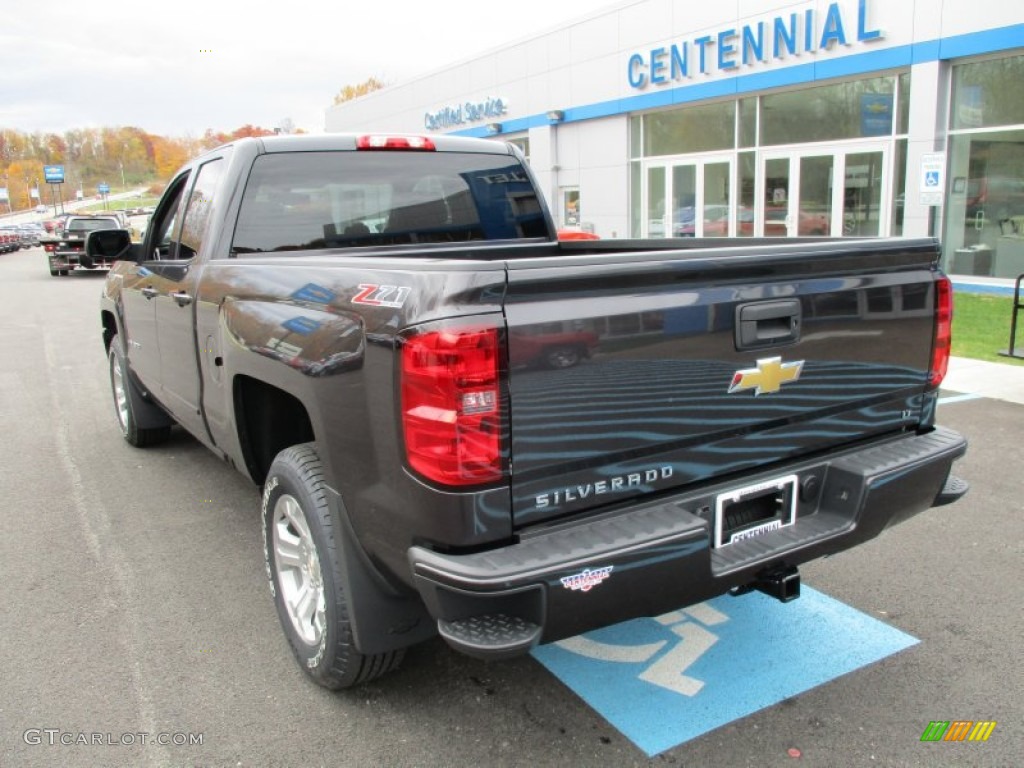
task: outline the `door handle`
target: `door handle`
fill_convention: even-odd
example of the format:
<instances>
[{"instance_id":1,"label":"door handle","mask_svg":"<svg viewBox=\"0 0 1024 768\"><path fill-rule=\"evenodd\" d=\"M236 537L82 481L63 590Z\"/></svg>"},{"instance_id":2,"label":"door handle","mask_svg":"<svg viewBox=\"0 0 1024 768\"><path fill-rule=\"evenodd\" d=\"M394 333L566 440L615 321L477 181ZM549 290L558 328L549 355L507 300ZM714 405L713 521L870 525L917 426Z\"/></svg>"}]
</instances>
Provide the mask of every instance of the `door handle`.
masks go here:
<instances>
[{"instance_id":1,"label":"door handle","mask_svg":"<svg viewBox=\"0 0 1024 768\"><path fill-rule=\"evenodd\" d=\"M800 300L790 300L772 301L741 305L736 311L735 341L737 350L785 344L797 341L800 337L801 311Z\"/></svg>"},{"instance_id":2,"label":"door handle","mask_svg":"<svg viewBox=\"0 0 1024 768\"><path fill-rule=\"evenodd\" d=\"M178 305L184 307L192 303L192 296L182 291L170 293L171 298L173 298Z\"/></svg>"},{"instance_id":3,"label":"door handle","mask_svg":"<svg viewBox=\"0 0 1024 768\"><path fill-rule=\"evenodd\" d=\"M143 296L148 299L152 299L158 295L159 291L151 286L147 286L140 290Z\"/></svg>"}]
</instances>

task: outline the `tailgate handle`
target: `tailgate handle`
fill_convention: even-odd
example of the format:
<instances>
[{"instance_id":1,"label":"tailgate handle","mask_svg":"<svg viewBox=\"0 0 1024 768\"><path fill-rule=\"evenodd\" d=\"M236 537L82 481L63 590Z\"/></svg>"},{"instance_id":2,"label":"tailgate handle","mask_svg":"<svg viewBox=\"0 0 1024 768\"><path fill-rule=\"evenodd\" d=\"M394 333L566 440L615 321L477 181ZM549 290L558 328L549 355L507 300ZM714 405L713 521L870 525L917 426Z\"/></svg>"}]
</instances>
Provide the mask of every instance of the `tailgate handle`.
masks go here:
<instances>
[{"instance_id":1,"label":"tailgate handle","mask_svg":"<svg viewBox=\"0 0 1024 768\"><path fill-rule=\"evenodd\" d=\"M739 306L736 311L736 346L738 350L791 343L799 340L801 320L801 305L798 299L777 301L761 302Z\"/></svg>"}]
</instances>

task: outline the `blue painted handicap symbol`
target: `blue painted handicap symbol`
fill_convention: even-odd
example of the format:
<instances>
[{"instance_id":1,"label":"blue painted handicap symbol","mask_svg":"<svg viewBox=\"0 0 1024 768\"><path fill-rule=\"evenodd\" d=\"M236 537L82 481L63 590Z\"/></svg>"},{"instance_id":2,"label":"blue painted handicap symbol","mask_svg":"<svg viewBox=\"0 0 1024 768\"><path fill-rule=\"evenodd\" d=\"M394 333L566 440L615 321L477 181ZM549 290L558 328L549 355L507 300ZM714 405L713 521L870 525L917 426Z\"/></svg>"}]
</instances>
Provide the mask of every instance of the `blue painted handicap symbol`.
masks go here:
<instances>
[{"instance_id":1,"label":"blue painted handicap symbol","mask_svg":"<svg viewBox=\"0 0 1024 768\"><path fill-rule=\"evenodd\" d=\"M784 604L757 592L736 598L725 596L656 618L634 620L535 649L532 655L650 757L743 717L916 644L918 640L804 585L798 601Z\"/></svg>"},{"instance_id":2,"label":"blue painted handicap symbol","mask_svg":"<svg viewBox=\"0 0 1024 768\"><path fill-rule=\"evenodd\" d=\"M940 175L939 171L928 171L925 175L925 186L930 188L933 187L938 187L940 182Z\"/></svg>"}]
</instances>

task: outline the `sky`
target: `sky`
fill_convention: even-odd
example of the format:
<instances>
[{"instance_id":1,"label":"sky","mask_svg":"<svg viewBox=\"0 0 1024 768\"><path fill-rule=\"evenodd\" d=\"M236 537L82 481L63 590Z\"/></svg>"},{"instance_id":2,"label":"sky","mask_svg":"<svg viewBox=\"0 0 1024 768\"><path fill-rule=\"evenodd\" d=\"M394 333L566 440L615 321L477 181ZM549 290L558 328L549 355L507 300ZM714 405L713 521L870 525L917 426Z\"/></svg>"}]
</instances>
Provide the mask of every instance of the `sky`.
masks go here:
<instances>
[{"instance_id":1,"label":"sky","mask_svg":"<svg viewBox=\"0 0 1024 768\"><path fill-rule=\"evenodd\" d=\"M0 128L61 133L71 129L107 126L134 126L161 136L200 136L205 130L230 131L247 123L273 129L287 121L312 133L324 132L324 112L342 87L376 77L390 83L402 82L541 32L609 5L610 0L522 0L508 6L468 0L367 2L300 0L266 3L231 0L183 0L162 4L144 0L106 0L94 4L63 0L34 3L6 0L0 27Z\"/></svg>"}]
</instances>

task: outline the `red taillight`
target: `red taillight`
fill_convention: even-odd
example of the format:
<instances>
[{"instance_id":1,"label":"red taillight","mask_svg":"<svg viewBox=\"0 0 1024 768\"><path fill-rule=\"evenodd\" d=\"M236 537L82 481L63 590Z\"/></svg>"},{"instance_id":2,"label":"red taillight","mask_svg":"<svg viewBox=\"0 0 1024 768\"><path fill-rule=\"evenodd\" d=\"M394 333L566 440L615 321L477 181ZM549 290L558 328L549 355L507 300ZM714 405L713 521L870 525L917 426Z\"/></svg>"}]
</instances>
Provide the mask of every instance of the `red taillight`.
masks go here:
<instances>
[{"instance_id":1,"label":"red taillight","mask_svg":"<svg viewBox=\"0 0 1024 768\"><path fill-rule=\"evenodd\" d=\"M942 276L935 282L936 298L935 331L932 352L931 370L929 376L929 386L938 389L946 375L951 351L953 300L953 291L951 282L948 277Z\"/></svg>"},{"instance_id":2,"label":"red taillight","mask_svg":"<svg viewBox=\"0 0 1024 768\"><path fill-rule=\"evenodd\" d=\"M497 327L447 328L419 333L405 338L401 350L401 405L406 455L411 468L426 478L445 485L464 486L495 482L503 477L500 343Z\"/></svg>"},{"instance_id":3,"label":"red taillight","mask_svg":"<svg viewBox=\"0 0 1024 768\"><path fill-rule=\"evenodd\" d=\"M357 138L357 149L364 150L400 150L435 151L436 147L431 138L420 136L388 135L364 135Z\"/></svg>"}]
</instances>

